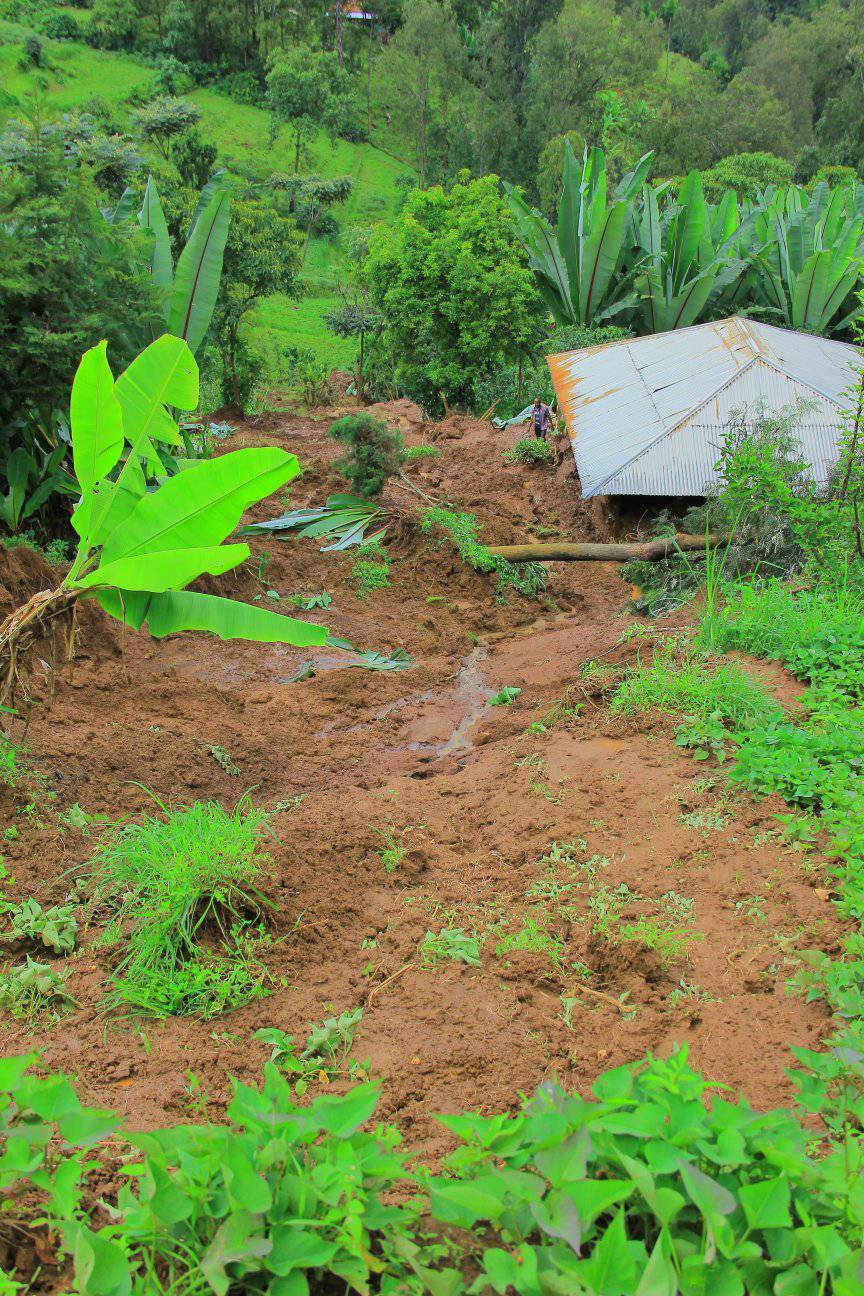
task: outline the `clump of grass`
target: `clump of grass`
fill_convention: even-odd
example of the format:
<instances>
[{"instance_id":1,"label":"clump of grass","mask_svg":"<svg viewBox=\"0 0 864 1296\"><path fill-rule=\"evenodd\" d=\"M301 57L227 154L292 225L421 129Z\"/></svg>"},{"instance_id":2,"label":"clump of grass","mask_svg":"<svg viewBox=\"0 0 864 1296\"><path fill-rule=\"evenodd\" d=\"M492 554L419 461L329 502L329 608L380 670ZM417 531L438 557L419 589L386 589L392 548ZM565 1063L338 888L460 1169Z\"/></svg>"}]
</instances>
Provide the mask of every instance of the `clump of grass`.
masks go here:
<instances>
[{"instance_id":1,"label":"clump of grass","mask_svg":"<svg viewBox=\"0 0 864 1296\"><path fill-rule=\"evenodd\" d=\"M776 722L782 715L782 709L766 688L738 665L731 662L715 663L693 649L678 652L675 646L663 645L656 651L650 664L640 664L628 671L611 698L611 709L616 712L631 713L655 709L670 713L704 717L719 715L734 728L739 729Z\"/></svg>"},{"instance_id":2,"label":"clump of grass","mask_svg":"<svg viewBox=\"0 0 864 1296\"><path fill-rule=\"evenodd\" d=\"M512 447L504 453L503 457L506 462L528 465L550 462L554 456L552 446L544 440L533 438L523 438L516 441Z\"/></svg>"},{"instance_id":3,"label":"clump of grass","mask_svg":"<svg viewBox=\"0 0 864 1296\"><path fill-rule=\"evenodd\" d=\"M437 458L441 456L442 452L440 448L434 445L428 444L421 444L423 445L405 447L402 452L402 458L403 462L409 462L420 459L427 458Z\"/></svg>"},{"instance_id":4,"label":"clump of grass","mask_svg":"<svg viewBox=\"0 0 864 1296\"><path fill-rule=\"evenodd\" d=\"M91 892L94 903L107 905L115 911L114 931L122 932L121 956L112 976L107 1007L127 1003L137 1010L159 1016L193 1013L209 1016L263 994L264 969L255 953L255 926L265 902L256 885L265 859L261 841L270 828L267 813L253 808L244 797L232 813L216 803L206 802L170 810L161 805L162 815L115 826L102 836L99 852L92 861Z\"/></svg>"}]
</instances>

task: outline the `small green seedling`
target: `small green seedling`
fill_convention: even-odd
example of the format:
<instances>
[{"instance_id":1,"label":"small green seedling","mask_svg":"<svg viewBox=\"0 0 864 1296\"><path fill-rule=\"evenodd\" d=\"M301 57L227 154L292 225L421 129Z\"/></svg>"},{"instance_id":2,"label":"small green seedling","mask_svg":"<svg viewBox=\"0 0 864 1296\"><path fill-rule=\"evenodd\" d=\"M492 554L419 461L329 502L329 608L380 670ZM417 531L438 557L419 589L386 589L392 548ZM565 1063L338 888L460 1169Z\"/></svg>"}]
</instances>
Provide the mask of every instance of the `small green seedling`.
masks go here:
<instances>
[{"instance_id":1,"label":"small green seedling","mask_svg":"<svg viewBox=\"0 0 864 1296\"><path fill-rule=\"evenodd\" d=\"M362 1019L362 1008L358 1007L339 1016L325 1019L321 1024L311 1024L305 1047L298 1053L294 1044L294 1037L277 1028L262 1028L255 1032L253 1037L271 1045L272 1051L269 1060L287 1075L295 1076L294 1087L298 1095L305 1093L310 1081L316 1078L327 1084L346 1071L350 1079L361 1080L369 1071L369 1063L360 1064L355 1060L348 1061L347 1056L352 1046L356 1031Z\"/></svg>"},{"instance_id":2,"label":"small green seedling","mask_svg":"<svg viewBox=\"0 0 864 1296\"><path fill-rule=\"evenodd\" d=\"M420 946L421 964L425 969L445 960L450 960L476 967L480 967L480 944L477 938L469 935L460 928L447 928L436 934L428 930Z\"/></svg>"},{"instance_id":3,"label":"small green seedling","mask_svg":"<svg viewBox=\"0 0 864 1296\"><path fill-rule=\"evenodd\" d=\"M43 946L58 954L69 954L74 950L77 940L78 926L73 904L55 905L45 909L32 896L19 905L4 903L0 909L9 919L11 930L1 938L5 943L14 944L25 942Z\"/></svg>"},{"instance_id":4,"label":"small green seedling","mask_svg":"<svg viewBox=\"0 0 864 1296\"><path fill-rule=\"evenodd\" d=\"M33 1021L50 1016L58 1018L76 1006L76 1002L65 988L66 975L56 972L49 964L36 961L28 956L24 964L0 972L0 1007L9 1011L14 1017Z\"/></svg>"},{"instance_id":5,"label":"small green seedling","mask_svg":"<svg viewBox=\"0 0 864 1296\"><path fill-rule=\"evenodd\" d=\"M316 609L326 609L331 605L332 601L331 595L328 592L324 591L319 594L306 595L296 594L291 599L294 605L303 610L308 611Z\"/></svg>"},{"instance_id":6,"label":"small green seedling","mask_svg":"<svg viewBox=\"0 0 864 1296\"><path fill-rule=\"evenodd\" d=\"M493 707L509 705L521 694L522 689L518 687L506 686L493 696L487 700L487 705Z\"/></svg>"}]
</instances>

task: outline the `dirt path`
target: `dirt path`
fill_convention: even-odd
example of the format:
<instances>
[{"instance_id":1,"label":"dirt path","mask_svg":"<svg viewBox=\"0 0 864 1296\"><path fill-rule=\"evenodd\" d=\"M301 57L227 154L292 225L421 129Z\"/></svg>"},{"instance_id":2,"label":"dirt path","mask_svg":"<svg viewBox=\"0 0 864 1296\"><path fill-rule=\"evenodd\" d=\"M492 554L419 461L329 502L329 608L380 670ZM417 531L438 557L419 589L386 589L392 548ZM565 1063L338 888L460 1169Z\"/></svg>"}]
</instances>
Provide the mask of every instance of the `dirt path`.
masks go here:
<instances>
[{"instance_id":1,"label":"dirt path","mask_svg":"<svg viewBox=\"0 0 864 1296\"><path fill-rule=\"evenodd\" d=\"M96 1007L111 960L91 929L69 964L79 1009L59 1027L31 1033L14 1021L0 1024L3 1052L41 1047L47 1063L77 1075L90 1102L126 1110L133 1124L151 1125L188 1117L190 1070L219 1118L229 1074L254 1082L269 1049L251 1036L264 1025L304 1038L309 1024L362 1003L364 1014L354 1051L384 1083L381 1113L434 1156L448 1141L430 1114L467 1107L507 1108L549 1075L581 1088L606 1068L686 1041L693 1061L761 1106L785 1102L789 1043L813 1045L828 1024L823 1010L785 993L790 960L797 946L830 947L837 929L811 858L785 848L771 832L779 805L730 794L721 775L676 750L668 722L613 719L601 700L602 672L585 663L620 662L636 652L635 642L620 645L626 591L614 569L578 563L553 567L547 601L496 603L487 580L467 570L450 550L431 547L408 516L392 540L391 588L357 597L349 556L319 553L315 541L254 541L270 586L284 596L330 590L333 602L319 619L364 648L405 648L417 661L411 670L379 674L353 668L329 649L311 658L315 675L293 683L309 653L181 635L160 644L86 618L79 663L50 710L37 707L27 736L33 762L56 797L26 812L8 795L4 811L20 835L5 845L14 894L61 899L68 889L67 870L87 862L96 839L57 825L57 812L78 803L90 814L138 814L151 804L139 784L178 804L211 797L233 804L247 788L257 804L279 806L265 892L274 905L269 997L215 1021L108 1022ZM590 539L592 525L563 468L527 471L500 461L508 436L466 419L423 429L415 411L403 405L388 412L403 421L409 442L433 438L443 453L408 470L425 491L478 513L490 543L547 534ZM642 896L642 912L679 912L696 937L669 963L637 942L615 943L590 932L603 895ZM339 486L321 423L282 419L245 427L237 443L283 443L311 467L291 496L300 505ZM425 968L417 949L426 932L458 927L482 940L481 968L448 962ZM41 579L34 556L20 550L4 557L5 603ZM256 563L207 587L251 599L264 595ZM488 707L487 698L506 685L523 690L509 707ZM380 855L389 838L405 851L390 873ZM420 501L394 487L390 496L411 514ZM227 751L241 774L226 773L211 752Z\"/></svg>"}]
</instances>

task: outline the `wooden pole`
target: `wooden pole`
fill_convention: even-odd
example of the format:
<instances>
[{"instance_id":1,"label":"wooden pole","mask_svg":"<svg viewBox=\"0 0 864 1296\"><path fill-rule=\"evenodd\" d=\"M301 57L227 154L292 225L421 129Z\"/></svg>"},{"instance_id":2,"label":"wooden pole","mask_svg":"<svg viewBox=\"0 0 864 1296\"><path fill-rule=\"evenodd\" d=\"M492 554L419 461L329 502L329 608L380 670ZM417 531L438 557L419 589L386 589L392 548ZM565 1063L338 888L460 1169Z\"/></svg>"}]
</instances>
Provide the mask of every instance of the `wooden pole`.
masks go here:
<instances>
[{"instance_id":1,"label":"wooden pole","mask_svg":"<svg viewBox=\"0 0 864 1296\"><path fill-rule=\"evenodd\" d=\"M489 553L512 562L591 561L612 561L625 562L633 560L657 561L680 552L702 552L718 543L716 535L696 536L680 534L675 537L645 542L618 543L534 542L514 545L490 546Z\"/></svg>"}]
</instances>

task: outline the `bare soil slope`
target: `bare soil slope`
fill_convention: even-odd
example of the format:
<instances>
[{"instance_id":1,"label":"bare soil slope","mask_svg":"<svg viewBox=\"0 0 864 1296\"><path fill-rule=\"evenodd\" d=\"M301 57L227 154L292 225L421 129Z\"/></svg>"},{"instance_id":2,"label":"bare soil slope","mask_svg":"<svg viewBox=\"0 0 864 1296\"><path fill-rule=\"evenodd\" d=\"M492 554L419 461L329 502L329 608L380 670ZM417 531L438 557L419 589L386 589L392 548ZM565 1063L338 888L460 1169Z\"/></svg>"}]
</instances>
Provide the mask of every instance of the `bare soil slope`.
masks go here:
<instances>
[{"instance_id":1,"label":"bare soil slope","mask_svg":"<svg viewBox=\"0 0 864 1296\"><path fill-rule=\"evenodd\" d=\"M212 797L233 804L247 788L258 804L296 803L278 812L265 891L273 903L270 996L217 1020L111 1021L98 1008L111 957L91 928L70 963L78 1009L58 1027L33 1032L9 1019L0 1024L3 1051L42 1048L46 1063L77 1076L89 1102L122 1109L138 1127L188 1118L188 1070L195 1073L218 1120L230 1075L254 1082L270 1050L251 1034L267 1024L304 1039L309 1023L362 1004L365 1010L353 1053L384 1081L382 1112L432 1158L449 1144L431 1114L463 1108L507 1108L549 1075L583 1088L603 1069L686 1041L695 1063L763 1107L787 1100L788 1044L813 1045L828 1024L822 1009L787 994L788 960L798 945L830 948L837 929L811 861L768 834L780 805L730 794L722 775L675 749L669 720L610 718L592 662L619 663L636 653L638 639L620 644L627 590L612 567L563 563L551 569L547 601L496 600L490 582L418 531L424 500L397 482L386 496L405 513L390 542L392 587L359 597L351 579L351 555L320 553L316 540L254 540L255 562L207 587L249 599L262 595L256 562L267 550L266 580L284 596L329 590L334 601L319 619L362 647L407 649L417 664L403 672L369 673L330 648L311 655L314 676L293 683L308 652L186 635L157 643L87 612L75 672L60 681L54 705L34 708L26 739L32 760L58 798L24 815L19 797L5 795L5 818L20 834L4 844L13 895L59 900L69 891L68 872L91 856L96 837L57 826L57 811L74 805L115 817L153 809L140 784L176 805ZM463 417L424 427L417 408L401 402L382 411L404 427L409 445L432 440L443 452L406 469L419 491L478 514L488 543L544 537L593 538L590 512L578 499L568 463L528 470L501 461L512 435ZM670 892L691 902L698 939L681 960L664 964L653 950L592 937L587 920L594 885L626 886L661 907ZM322 419L278 417L246 423L233 444L280 444L297 453L309 470L292 488L295 504L317 501L341 485ZM481 968L446 961L424 968L418 949L425 932L458 927L483 937ZM1 556L0 593L4 609L47 579L38 557L19 549ZM496 952L496 946L534 921L550 935L558 961L540 948ZM541 861L556 843L575 843L576 871ZM567 691L578 712L530 729ZM379 857L389 832L406 853L391 873ZM512 706L490 708L486 699L505 685L523 690ZM224 772L210 748L228 751L240 776ZM273 500L257 516L280 510Z\"/></svg>"}]
</instances>

